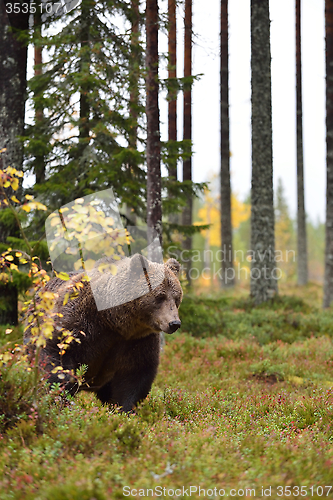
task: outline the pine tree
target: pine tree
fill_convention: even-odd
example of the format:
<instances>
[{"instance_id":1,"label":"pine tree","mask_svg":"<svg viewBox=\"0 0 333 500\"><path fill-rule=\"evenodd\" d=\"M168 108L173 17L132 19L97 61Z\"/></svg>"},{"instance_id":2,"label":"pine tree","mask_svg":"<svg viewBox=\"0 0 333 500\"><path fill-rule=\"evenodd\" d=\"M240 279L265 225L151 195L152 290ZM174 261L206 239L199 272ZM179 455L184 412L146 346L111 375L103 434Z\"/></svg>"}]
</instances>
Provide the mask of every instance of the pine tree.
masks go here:
<instances>
[{"instance_id":1,"label":"pine tree","mask_svg":"<svg viewBox=\"0 0 333 500\"><path fill-rule=\"evenodd\" d=\"M303 130L302 107L302 75L301 52L301 0L296 0L296 92L297 136L297 197L298 201L297 222L297 237L298 259L298 285L305 285L308 281L307 247L306 220L304 196L304 179L303 156Z\"/></svg>"},{"instance_id":2,"label":"pine tree","mask_svg":"<svg viewBox=\"0 0 333 500\"><path fill-rule=\"evenodd\" d=\"M139 94L139 82L141 77L142 59L141 49L139 40L140 36L140 23L139 0L131 0L131 10L130 14L131 28L130 57L130 66L129 79L130 95L129 108L130 118L132 121L129 132L128 146L133 150L137 150L138 134L139 102L140 97Z\"/></svg>"},{"instance_id":3,"label":"pine tree","mask_svg":"<svg viewBox=\"0 0 333 500\"><path fill-rule=\"evenodd\" d=\"M221 0L221 24L220 43L221 47L220 58L220 95L221 117L221 180L221 231L222 253L224 256L222 263L222 286L229 287L234 285L233 268L232 222L231 221L231 196L230 173L230 157L229 134L229 75L228 52L228 0Z\"/></svg>"},{"instance_id":4,"label":"pine tree","mask_svg":"<svg viewBox=\"0 0 333 500\"><path fill-rule=\"evenodd\" d=\"M205 183L193 183L192 178L191 158L192 154L191 127L191 88L196 77L192 75L192 6L190 1L185 4L185 35L184 44L186 48L184 55L184 61L185 65L183 78L177 78L177 25L176 10L177 4L176 0L168 0L167 32L168 36L168 78L161 84L166 86L168 105L168 141L161 144L162 160L168 171L168 178L162 178L162 200L163 214L168 218L168 222L163 221L164 241L178 245L180 253L182 248L191 249L191 237L195 232L200 231L200 227L192 224L192 200L205 190ZM178 133L177 128L177 96L180 91L184 92L183 129L183 140L177 140ZM183 182L177 180L177 167L178 161L183 161ZM178 234L183 235L184 241L181 248ZM188 266L184 261L184 266ZM174 233L176 237L172 238Z\"/></svg>"},{"instance_id":5,"label":"pine tree","mask_svg":"<svg viewBox=\"0 0 333 500\"><path fill-rule=\"evenodd\" d=\"M192 76L192 0L185 0L184 36L184 77L188 78ZM184 89L183 112L183 139L186 141L192 141L192 95L191 84L189 87ZM192 197L190 194L187 201L187 205L183 211L183 226L192 226L192 208L193 204ZM183 181L192 181L192 159L190 154L187 159L183 160ZM184 249L191 252L192 244L191 236L186 236L184 242ZM189 257L185 270L188 283L191 285L190 269L191 267L191 260Z\"/></svg>"},{"instance_id":6,"label":"pine tree","mask_svg":"<svg viewBox=\"0 0 333 500\"><path fill-rule=\"evenodd\" d=\"M326 235L325 258L324 298L323 304L324 308L329 307L333 300L333 68L332 64L333 58L333 0L325 0L325 18L326 40L326 134L327 164L327 181L326 204Z\"/></svg>"},{"instance_id":7,"label":"pine tree","mask_svg":"<svg viewBox=\"0 0 333 500\"><path fill-rule=\"evenodd\" d=\"M269 0L251 0L251 81L252 95L251 99L252 105L252 179L251 202L251 244L252 256L251 279L251 294L256 304L269 300L277 291L277 283L274 271L275 265L274 212L272 168L272 120L271 97L271 68Z\"/></svg>"},{"instance_id":8,"label":"pine tree","mask_svg":"<svg viewBox=\"0 0 333 500\"><path fill-rule=\"evenodd\" d=\"M146 105L147 127L147 145L146 149L147 167L147 225L157 233L162 243L162 211L161 188L161 167L160 163L161 159L160 129L158 97L159 93L158 70L158 5L157 0L147 0L146 5L146 65L147 69L146 86Z\"/></svg>"},{"instance_id":9,"label":"pine tree","mask_svg":"<svg viewBox=\"0 0 333 500\"><path fill-rule=\"evenodd\" d=\"M168 76L169 80L177 78L177 36L176 13L176 0L168 0L168 20L169 24L168 37L168 51L169 57ZM168 101L168 141L177 141L177 90L175 91L169 90ZM171 158L169 160L169 176L177 180L177 156L170 154Z\"/></svg>"},{"instance_id":10,"label":"pine tree","mask_svg":"<svg viewBox=\"0 0 333 500\"><path fill-rule=\"evenodd\" d=\"M42 54L42 36L41 32L42 28L42 16L41 9L37 8L34 17L34 28L36 31L36 42L34 46L34 73L36 77L40 76L42 73L42 61L43 63ZM36 151L36 155L34 165L34 170L36 182L38 184L42 184L45 180L45 157L44 153L45 147L44 141L41 141L39 151ZM35 107L35 121L37 136L39 136L38 131L39 129L43 129L44 123L44 112L41 99L38 98L41 97L37 94L34 99Z\"/></svg>"}]
</instances>

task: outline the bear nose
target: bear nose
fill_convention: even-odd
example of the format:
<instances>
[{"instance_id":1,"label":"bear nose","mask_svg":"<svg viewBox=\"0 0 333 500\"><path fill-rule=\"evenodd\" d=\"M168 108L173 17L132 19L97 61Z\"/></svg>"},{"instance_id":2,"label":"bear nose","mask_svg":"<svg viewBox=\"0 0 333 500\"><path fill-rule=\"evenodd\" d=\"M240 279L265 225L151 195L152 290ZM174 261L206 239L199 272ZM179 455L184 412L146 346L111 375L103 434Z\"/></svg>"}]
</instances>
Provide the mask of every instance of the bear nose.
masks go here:
<instances>
[{"instance_id":1,"label":"bear nose","mask_svg":"<svg viewBox=\"0 0 333 500\"><path fill-rule=\"evenodd\" d=\"M178 330L181 325L181 321L179 320L175 320L177 321L173 321L169 323L169 329L171 333L173 333L177 330Z\"/></svg>"}]
</instances>

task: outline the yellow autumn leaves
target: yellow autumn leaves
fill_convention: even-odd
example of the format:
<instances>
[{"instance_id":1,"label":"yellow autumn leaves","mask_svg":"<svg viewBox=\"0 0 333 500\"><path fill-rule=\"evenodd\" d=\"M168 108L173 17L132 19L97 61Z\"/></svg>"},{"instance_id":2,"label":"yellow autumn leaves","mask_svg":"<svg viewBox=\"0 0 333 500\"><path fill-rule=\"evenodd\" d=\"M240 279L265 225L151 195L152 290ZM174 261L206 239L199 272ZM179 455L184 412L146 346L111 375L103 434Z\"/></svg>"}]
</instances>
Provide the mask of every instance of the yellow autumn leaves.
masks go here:
<instances>
[{"instance_id":1,"label":"yellow autumn leaves","mask_svg":"<svg viewBox=\"0 0 333 500\"><path fill-rule=\"evenodd\" d=\"M45 211L47 210L46 206L39 202L35 200L33 196L29 195L25 195L25 200L26 200L23 204L19 201L15 195L11 195L10 198L6 195L5 189L11 188L13 191L17 191L20 183L20 179L23 178L23 172L15 169L14 167L9 166L3 169L0 169L0 191L3 196L1 203L4 207L9 206L10 201L18 205L20 209L24 210L25 212L29 212L32 210L41 210ZM3 148L0 152L1 153L5 151Z\"/></svg>"},{"instance_id":2,"label":"yellow autumn leaves","mask_svg":"<svg viewBox=\"0 0 333 500\"><path fill-rule=\"evenodd\" d=\"M204 196L204 206L198 210L198 215L199 221L194 224L198 225L203 224L210 224L210 228L202 232L203 236L209 240L209 246L221 247L221 216L219 199L213 197L210 191L206 190ZM234 229L238 229L241 223L249 219L251 210L250 205L240 201L235 194L232 194L231 199L231 211L232 225Z\"/></svg>"}]
</instances>

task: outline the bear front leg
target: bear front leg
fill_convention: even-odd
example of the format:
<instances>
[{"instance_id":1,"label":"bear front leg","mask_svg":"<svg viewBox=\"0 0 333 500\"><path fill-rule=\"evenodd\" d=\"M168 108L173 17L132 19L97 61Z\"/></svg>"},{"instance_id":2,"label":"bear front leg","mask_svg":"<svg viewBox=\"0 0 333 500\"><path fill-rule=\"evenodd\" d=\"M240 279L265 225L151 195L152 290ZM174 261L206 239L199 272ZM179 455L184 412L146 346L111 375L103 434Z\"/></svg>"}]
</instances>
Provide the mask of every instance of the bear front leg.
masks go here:
<instances>
[{"instance_id":1,"label":"bear front leg","mask_svg":"<svg viewBox=\"0 0 333 500\"><path fill-rule=\"evenodd\" d=\"M121 407L122 412L129 412L133 410L137 404L139 402L146 398L149 393L157 372L157 368L151 367L150 370L146 368L144 373L140 374L136 371L124 373L118 372L114 375L113 379L97 391L97 397L105 404L115 404Z\"/></svg>"},{"instance_id":2,"label":"bear front leg","mask_svg":"<svg viewBox=\"0 0 333 500\"><path fill-rule=\"evenodd\" d=\"M138 402L146 398L151 388L153 382L156 376L159 362L160 346L160 335L156 333L143 338L130 341L123 342L117 352L117 357L115 362L116 370L111 380L97 391L98 398L104 403L116 404L121 407L123 412L130 412L136 406Z\"/></svg>"}]
</instances>

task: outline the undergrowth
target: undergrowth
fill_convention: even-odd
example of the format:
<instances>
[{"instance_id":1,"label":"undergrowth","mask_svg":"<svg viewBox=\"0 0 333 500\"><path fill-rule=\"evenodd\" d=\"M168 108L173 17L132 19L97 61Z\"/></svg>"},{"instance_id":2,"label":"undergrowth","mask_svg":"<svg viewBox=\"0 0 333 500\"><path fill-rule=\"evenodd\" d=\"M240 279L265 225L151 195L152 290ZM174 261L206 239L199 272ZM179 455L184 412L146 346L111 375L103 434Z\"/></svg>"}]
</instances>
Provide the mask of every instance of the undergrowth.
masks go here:
<instances>
[{"instance_id":1,"label":"undergrowth","mask_svg":"<svg viewBox=\"0 0 333 500\"><path fill-rule=\"evenodd\" d=\"M232 339L250 338L254 337L260 344L267 344L273 341L280 340L290 343L324 334L333 337L332 310L322 311L313 306L308 305L304 300L291 296L279 296L259 306L255 306L252 300L248 298L235 298L216 295L211 297L185 296L181 305L180 314L182 321L182 330L187 332L196 337L209 337L219 335Z\"/></svg>"},{"instance_id":2,"label":"undergrowth","mask_svg":"<svg viewBox=\"0 0 333 500\"><path fill-rule=\"evenodd\" d=\"M214 297L185 299L181 312L183 332L167 337L157 378L148 397L131 416L122 415L116 408L104 407L91 393L79 393L75 398L63 397L58 386L48 391L40 384L38 414L33 404L31 372L28 360L20 361L20 352L15 345L21 334L19 329L8 334L1 330L0 339L10 356L0 371L0 500L102 500L158 496L187 498L190 486L207 490L204 495L192 490L191 498L213 498L214 494L206 493L210 489L224 489L225 495L241 498L247 488L252 490L251 498L263 498L262 489L272 487L271 498L285 498L289 495L278 495L278 486L290 487L294 498L305 497L296 489L302 485L310 498L333 498L333 489L319 489L333 484L333 363L332 324L329 311L324 313L299 300L282 297L265 307L254 308L249 301ZM165 495L158 495L158 487L165 488ZM12 333L16 340L8 345ZM229 493L233 487L237 494Z\"/></svg>"}]
</instances>

